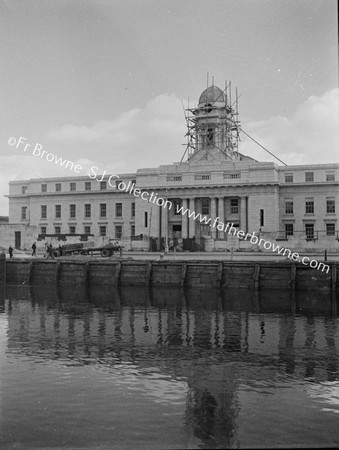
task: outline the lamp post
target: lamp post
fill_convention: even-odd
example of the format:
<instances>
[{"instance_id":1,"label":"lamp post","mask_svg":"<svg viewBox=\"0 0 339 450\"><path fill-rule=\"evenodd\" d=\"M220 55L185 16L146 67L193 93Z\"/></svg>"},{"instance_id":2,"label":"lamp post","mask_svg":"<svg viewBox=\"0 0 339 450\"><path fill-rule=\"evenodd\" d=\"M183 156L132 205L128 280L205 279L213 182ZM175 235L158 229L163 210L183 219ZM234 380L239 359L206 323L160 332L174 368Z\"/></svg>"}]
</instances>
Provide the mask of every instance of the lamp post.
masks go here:
<instances>
[{"instance_id":1,"label":"lamp post","mask_svg":"<svg viewBox=\"0 0 339 450\"><path fill-rule=\"evenodd\" d=\"M169 250L168 245L168 212L166 207L167 201L167 190L166 188L166 192L165 201L166 199L165 206L165 254L167 254Z\"/></svg>"}]
</instances>

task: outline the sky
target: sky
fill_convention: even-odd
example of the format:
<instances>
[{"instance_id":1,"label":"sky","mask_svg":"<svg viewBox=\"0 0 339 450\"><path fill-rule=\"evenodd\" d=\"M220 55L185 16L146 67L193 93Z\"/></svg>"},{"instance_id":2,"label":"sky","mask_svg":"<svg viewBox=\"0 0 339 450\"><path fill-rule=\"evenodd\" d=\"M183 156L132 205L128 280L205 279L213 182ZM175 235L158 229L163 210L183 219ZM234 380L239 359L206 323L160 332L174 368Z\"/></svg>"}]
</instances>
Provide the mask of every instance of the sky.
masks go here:
<instances>
[{"instance_id":1,"label":"sky","mask_svg":"<svg viewBox=\"0 0 339 450\"><path fill-rule=\"evenodd\" d=\"M339 162L338 63L337 1L332 0L0 0L0 215L8 215L8 181L52 176L57 177L77 175L45 159L34 156L21 145L17 148L8 144L9 138L24 137L32 150L38 142L47 153L81 164L83 176L93 164L98 167L100 173L129 173L145 167L154 167L180 161L185 150L186 123L183 108L195 106L208 81L222 88L230 81L239 91L239 117L242 129L288 165ZM239 151L260 161L277 161L242 133Z\"/></svg>"}]
</instances>

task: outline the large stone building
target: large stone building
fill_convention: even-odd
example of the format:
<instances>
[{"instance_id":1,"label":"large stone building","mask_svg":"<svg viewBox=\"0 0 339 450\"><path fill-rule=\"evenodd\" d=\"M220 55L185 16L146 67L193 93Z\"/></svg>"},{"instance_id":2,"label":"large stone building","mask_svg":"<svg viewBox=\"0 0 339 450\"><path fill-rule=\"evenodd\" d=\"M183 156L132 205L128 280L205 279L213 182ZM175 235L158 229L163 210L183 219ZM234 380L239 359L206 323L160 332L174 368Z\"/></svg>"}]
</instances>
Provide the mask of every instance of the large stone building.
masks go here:
<instances>
[{"instance_id":1,"label":"large stone building","mask_svg":"<svg viewBox=\"0 0 339 450\"><path fill-rule=\"evenodd\" d=\"M249 233L257 233L272 241L284 241L284 246L300 250L323 249L339 250L338 237L338 218L339 164L303 165L288 166L278 165L272 162L259 162L238 152L238 137L240 128L237 111L232 106L229 89L222 90L215 86L210 86L201 94L198 105L187 113L188 133L187 160L154 168L140 169L135 173L102 176L93 170L86 176L22 180L10 182L9 196L9 239L19 248L30 247L32 239L61 239L65 234L74 235L73 240L88 239L105 242L109 239L122 240L127 248L153 250L163 248L165 238L184 249L223 250L232 248L255 249L251 242L239 240L212 223L222 222ZM177 210L181 207L190 211L186 215Z\"/></svg>"}]
</instances>

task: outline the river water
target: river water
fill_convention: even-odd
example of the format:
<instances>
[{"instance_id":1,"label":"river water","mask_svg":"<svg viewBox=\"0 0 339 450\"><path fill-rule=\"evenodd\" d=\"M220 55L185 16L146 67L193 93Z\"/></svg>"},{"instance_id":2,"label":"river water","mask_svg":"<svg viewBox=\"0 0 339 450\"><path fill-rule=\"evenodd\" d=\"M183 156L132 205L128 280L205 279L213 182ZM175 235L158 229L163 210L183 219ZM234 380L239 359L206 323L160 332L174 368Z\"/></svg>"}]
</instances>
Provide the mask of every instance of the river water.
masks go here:
<instances>
[{"instance_id":1,"label":"river water","mask_svg":"<svg viewBox=\"0 0 339 450\"><path fill-rule=\"evenodd\" d=\"M276 291L260 293L259 297L248 291L237 291L125 288L115 289L93 288L89 291L81 287L63 287L58 290L48 286L8 286L0 290L0 359L1 369L0 388L1 448L146 449L285 447L337 447L339 443L338 321L328 294L300 294L293 301L288 294Z\"/></svg>"}]
</instances>

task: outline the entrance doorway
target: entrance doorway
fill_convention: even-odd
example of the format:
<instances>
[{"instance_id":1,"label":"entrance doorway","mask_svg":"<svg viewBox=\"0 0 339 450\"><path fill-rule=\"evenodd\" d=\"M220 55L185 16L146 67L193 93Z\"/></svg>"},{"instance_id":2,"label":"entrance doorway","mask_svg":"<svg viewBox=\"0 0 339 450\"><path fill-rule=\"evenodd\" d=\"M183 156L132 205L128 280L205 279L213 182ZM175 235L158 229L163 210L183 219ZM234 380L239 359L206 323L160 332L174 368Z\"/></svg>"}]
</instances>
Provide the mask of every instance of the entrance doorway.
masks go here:
<instances>
[{"instance_id":1,"label":"entrance doorway","mask_svg":"<svg viewBox=\"0 0 339 450\"><path fill-rule=\"evenodd\" d=\"M16 249L20 249L21 245L21 232L19 231L15 231L15 247Z\"/></svg>"}]
</instances>

